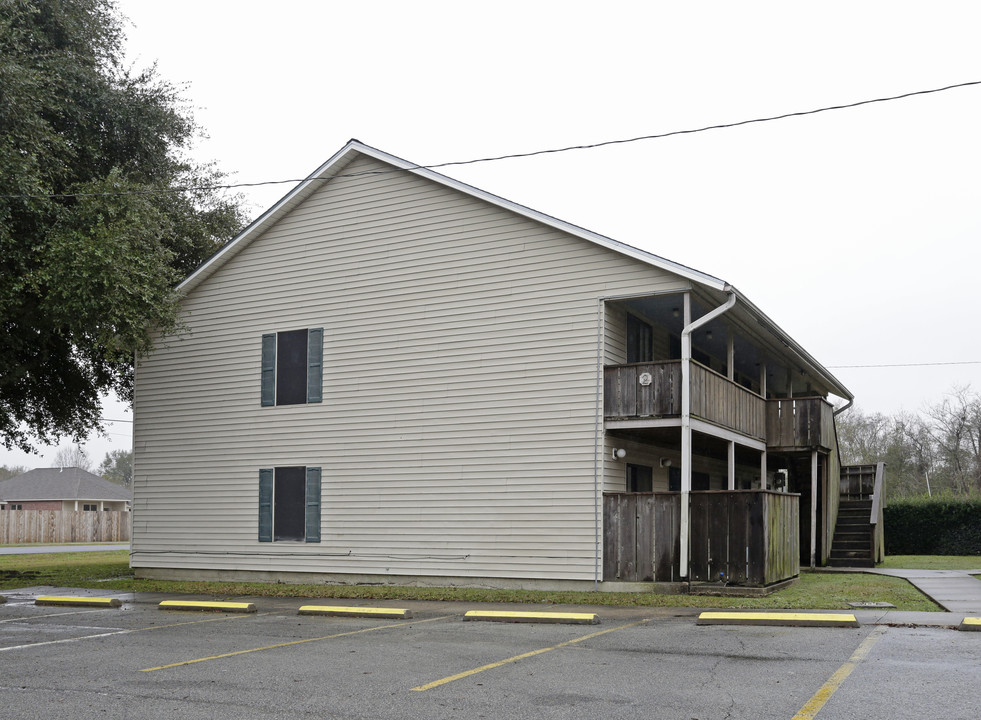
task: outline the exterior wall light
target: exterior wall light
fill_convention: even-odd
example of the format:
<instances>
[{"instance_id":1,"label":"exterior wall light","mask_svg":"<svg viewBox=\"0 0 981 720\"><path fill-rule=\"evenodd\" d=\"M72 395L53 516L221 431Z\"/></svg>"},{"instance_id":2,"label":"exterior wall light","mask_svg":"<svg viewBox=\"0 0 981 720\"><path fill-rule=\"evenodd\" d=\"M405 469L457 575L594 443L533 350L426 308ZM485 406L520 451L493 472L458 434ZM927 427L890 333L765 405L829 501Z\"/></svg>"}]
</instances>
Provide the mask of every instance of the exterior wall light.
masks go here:
<instances>
[{"instance_id":1,"label":"exterior wall light","mask_svg":"<svg viewBox=\"0 0 981 720\"><path fill-rule=\"evenodd\" d=\"M627 453L625 449L621 448L617 449L612 449L612 460L622 460L626 457Z\"/></svg>"}]
</instances>

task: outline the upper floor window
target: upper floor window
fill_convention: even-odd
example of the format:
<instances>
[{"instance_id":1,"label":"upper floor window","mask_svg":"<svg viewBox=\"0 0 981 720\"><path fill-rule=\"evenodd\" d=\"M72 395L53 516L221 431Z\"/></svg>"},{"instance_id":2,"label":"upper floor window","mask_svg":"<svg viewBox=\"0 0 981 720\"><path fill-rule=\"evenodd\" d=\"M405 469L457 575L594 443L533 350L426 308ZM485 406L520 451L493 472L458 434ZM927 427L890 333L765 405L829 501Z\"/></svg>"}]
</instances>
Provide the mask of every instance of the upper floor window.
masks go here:
<instances>
[{"instance_id":1,"label":"upper floor window","mask_svg":"<svg viewBox=\"0 0 981 720\"><path fill-rule=\"evenodd\" d=\"M318 403L322 401L322 375L323 327L266 334L262 335L261 380L261 406Z\"/></svg>"},{"instance_id":2,"label":"upper floor window","mask_svg":"<svg viewBox=\"0 0 981 720\"><path fill-rule=\"evenodd\" d=\"M652 325L627 312L626 321L626 347L627 363L644 362L649 362L653 360L653 334Z\"/></svg>"}]
</instances>

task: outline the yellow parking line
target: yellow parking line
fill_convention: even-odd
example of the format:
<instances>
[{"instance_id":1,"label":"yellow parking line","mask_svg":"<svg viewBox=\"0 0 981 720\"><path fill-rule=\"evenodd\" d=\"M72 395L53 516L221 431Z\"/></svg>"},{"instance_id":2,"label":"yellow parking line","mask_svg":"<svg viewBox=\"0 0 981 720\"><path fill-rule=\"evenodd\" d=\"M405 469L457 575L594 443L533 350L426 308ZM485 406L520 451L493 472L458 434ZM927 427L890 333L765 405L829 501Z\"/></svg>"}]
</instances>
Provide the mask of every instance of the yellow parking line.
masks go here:
<instances>
[{"instance_id":1,"label":"yellow parking line","mask_svg":"<svg viewBox=\"0 0 981 720\"><path fill-rule=\"evenodd\" d=\"M528 652L450 676L410 689L414 691L426 691L445 684L488 670L496 668L520 660L555 650L622 629L635 626L649 622L649 618L639 621L592 633L549 647Z\"/></svg>"},{"instance_id":2,"label":"yellow parking line","mask_svg":"<svg viewBox=\"0 0 981 720\"><path fill-rule=\"evenodd\" d=\"M851 656L792 718L792 720L812 720L855 668L868 654L873 646L886 631L887 626L877 626L860 644Z\"/></svg>"},{"instance_id":3,"label":"yellow parking line","mask_svg":"<svg viewBox=\"0 0 981 720\"><path fill-rule=\"evenodd\" d=\"M336 638L409 625L426 623L450 618L455 616L449 615L423 620L417 620L401 623L394 623L324 636L281 643L260 647L178 662L160 666L143 669L140 672L150 672L212 660L221 659L251 653Z\"/></svg>"}]
</instances>

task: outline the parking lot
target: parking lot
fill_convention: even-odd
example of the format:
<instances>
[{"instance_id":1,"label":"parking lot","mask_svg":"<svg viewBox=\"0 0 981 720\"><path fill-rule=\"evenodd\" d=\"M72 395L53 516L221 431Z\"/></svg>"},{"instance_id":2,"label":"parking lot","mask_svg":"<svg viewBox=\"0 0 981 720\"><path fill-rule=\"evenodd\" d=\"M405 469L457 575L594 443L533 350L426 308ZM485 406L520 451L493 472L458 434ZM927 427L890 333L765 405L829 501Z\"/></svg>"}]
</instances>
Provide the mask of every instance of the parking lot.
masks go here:
<instances>
[{"instance_id":1,"label":"parking lot","mask_svg":"<svg viewBox=\"0 0 981 720\"><path fill-rule=\"evenodd\" d=\"M466 605L450 603L373 603L414 609L408 621L297 615L303 600L260 598L254 614L163 611L149 595L115 609L35 606L35 590L5 592L10 602L0 606L0 704L4 718L275 718L298 717L349 718L786 718L816 716L823 718L977 718L977 688L981 686L981 634L938 628L865 625L859 628L811 628L695 626L695 613L687 610L602 608L600 625L528 624L463 622Z\"/></svg>"}]
</instances>

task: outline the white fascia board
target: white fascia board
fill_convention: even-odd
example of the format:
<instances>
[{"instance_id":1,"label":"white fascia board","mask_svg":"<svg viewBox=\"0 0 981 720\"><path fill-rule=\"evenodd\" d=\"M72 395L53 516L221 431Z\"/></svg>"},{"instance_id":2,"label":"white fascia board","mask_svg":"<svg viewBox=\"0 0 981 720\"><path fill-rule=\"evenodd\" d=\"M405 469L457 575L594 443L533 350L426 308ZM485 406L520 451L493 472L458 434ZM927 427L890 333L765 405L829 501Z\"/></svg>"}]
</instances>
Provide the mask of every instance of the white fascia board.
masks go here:
<instances>
[{"instance_id":1,"label":"white fascia board","mask_svg":"<svg viewBox=\"0 0 981 720\"><path fill-rule=\"evenodd\" d=\"M566 222L469 185L366 145L356 140L351 140L321 166L204 263L176 287L179 292L187 293L261 233L268 224L272 223L308 196L322 181L330 178L331 174L351 161L353 153L361 154L443 185L546 225L610 249L719 291L724 291L728 284L715 277Z\"/></svg>"},{"instance_id":2,"label":"white fascia board","mask_svg":"<svg viewBox=\"0 0 981 720\"><path fill-rule=\"evenodd\" d=\"M346 162L342 162L347 155L361 143L352 140L276 203L257 218L235 237L204 262L176 287L177 292L186 294L247 245L256 237L262 233L266 226L274 222L302 201L317 187L319 182L329 178L331 171L336 171L335 166L343 167Z\"/></svg>"}]
</instances>

